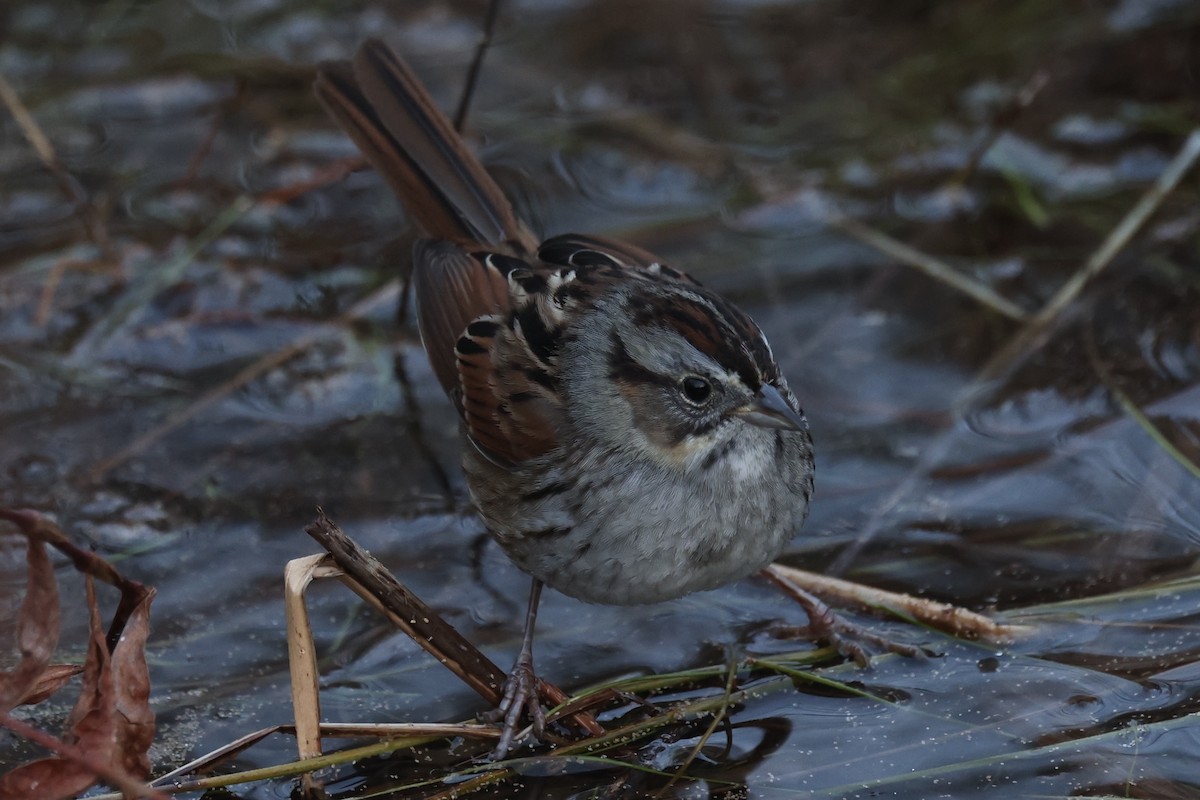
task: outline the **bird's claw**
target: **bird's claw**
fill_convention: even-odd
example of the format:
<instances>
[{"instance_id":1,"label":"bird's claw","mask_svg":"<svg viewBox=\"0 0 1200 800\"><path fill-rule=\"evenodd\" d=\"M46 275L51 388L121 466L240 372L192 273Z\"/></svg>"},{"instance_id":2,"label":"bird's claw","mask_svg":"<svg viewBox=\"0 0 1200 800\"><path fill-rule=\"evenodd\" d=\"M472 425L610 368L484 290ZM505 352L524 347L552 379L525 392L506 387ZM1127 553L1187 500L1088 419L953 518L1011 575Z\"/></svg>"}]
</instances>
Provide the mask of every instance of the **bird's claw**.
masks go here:
<instances>
[{"instance_id":1,"label":"bird's claw","mask_svg":"<svg viewBox=\"0 0 1200 800\"><path fill-rule=\"evenodd\" d=\"M907 657L924 657L929 654L918 646L895 641L848 620L816 597L804 592L805 597L797 596L809 618L808 625L803 627L777 628L771 634L778 638L792 638L804 636L829 643L843 656L853 660L860 667L869 667L870 655L869 649L893 653Z\"/></svg>"},{"instance_id":2,"label":"bird's claw","mask_svg":"<svg viewBox=\"0 0 1200 800\"><path fill-rule=\"evenodd\" d=\"M532 659L518 658L505 683L501 701L497 708L483 716L486 722L502 722L501 736L491 755L492 761L504 758L513 747L524 716L527 712L535 737L542 738L545 731L545 713L541 703L538 679L533 668Z\"/></svg>"}]
</instances>

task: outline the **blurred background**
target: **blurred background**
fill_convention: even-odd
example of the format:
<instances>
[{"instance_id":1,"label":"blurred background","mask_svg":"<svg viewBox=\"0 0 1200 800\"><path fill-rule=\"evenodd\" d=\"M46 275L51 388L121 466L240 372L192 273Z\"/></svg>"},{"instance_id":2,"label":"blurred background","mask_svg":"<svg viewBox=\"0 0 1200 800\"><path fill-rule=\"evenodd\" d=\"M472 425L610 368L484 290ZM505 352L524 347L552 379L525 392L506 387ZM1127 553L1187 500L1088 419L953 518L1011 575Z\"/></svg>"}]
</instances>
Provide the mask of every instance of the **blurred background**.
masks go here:
<instances>
[{"instance_id":1,"label":"blurred background","mask_svg":"<svg viewBox=\"0 0 1200 800\"><path fill-rule=\"evenodd\" d=\"M692 769L702 778L670 789L690 796L965 797L1007 786L1005 796L1199 797L1200 578L1200 171L1186 170L1110 258L1096 253L1184 147L1200 120L1200 5L1182 0L884 2L880 0L512 0L503 4L466 127L490 168L541 233L592 232L634 240L734 300L760 322L811 422L819 463L813 512L784 561L1037 624L1036 632L1007 650L968 645L898 621L860 621L943 654L924 661L880 657L869 672L836 663L825 671L870 692L872 699L801 685L739 708L732 734ZM152 756L160 773L249 731L290 719L282 598L283 564L316 548L301 529L319 506L502 666L515 656L528 582L489 541L470 509L458 463L456 418L429 371L410 317L397 313L413 235L387 189L317 105L310 88L315 66L377 36L402 52L448 110L456 107L487 11L483 0L329 3L226 0L6 1L0 9L0 74L51 145L62 170L50 170L6 103L0 114L0 503L50 512L69 534L158 589L149 654L160 733ZM765 585L752 581L642 609L587 606L551 592L542 600L538 669L568 691L600 680L721 663L733 655L806 647L771 637L773 625L804 623L803 613ZM325 717L332 721L450 721L482 710L472 693L338 585L313 591ZM547 796L572 796L596 787L653 788L663 779L593 766L526 780ZM906 264L912 254L871 244L883 235L946 263L1000 299L985 302ZM20 542L0 538L0 636L8 637L24 576ZM64 565L64 658L82 658L84 625L80 584ZM629 759L666 771L681 763L695 739L655 742ZM239 767L292 759L294 743L279 736L239 757ZM70 701L56 699L21 713L53 730ZM0 763L17 763L36 751L0 733ZM1061 292L1090 260L1099 274L1076 293ZM279 797L284 783L242 789L241 797Z\"/></svg>"}]
</instances>

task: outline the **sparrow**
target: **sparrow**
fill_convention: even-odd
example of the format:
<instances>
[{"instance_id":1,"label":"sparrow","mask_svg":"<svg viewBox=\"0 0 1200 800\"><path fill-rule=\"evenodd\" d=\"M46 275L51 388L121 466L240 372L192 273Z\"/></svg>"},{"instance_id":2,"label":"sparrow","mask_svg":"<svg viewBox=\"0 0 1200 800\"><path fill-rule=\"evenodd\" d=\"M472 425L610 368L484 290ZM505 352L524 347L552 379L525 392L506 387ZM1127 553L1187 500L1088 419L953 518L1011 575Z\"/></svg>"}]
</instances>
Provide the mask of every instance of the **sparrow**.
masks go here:
<instances>
[{"instance_id":1,"label":"sparrow","mask_svg":"<svg viewBox=\"0 0 1200 800\"><path fill-rule=\"evenodd\" d=\"M324 63L318 71L314 89L320 101L385 179L424 236L414 247L411 275L421 337L434 373L461 418L463 465L473 503L491 536L515 564L533 578L522 645L497 712L504 725L496 756L509 752L526 711L539 734L545 721L533 665L533 634L543 584L585 602L622 605L660 602L741 579L765 567L783 551L807 517L814 481L813 447L807 421L760 328L735 305L640 247L595 234L564 234L539 242L407 64L379 40L364 42L351 61Z\"/></svg>"}]
</instances>

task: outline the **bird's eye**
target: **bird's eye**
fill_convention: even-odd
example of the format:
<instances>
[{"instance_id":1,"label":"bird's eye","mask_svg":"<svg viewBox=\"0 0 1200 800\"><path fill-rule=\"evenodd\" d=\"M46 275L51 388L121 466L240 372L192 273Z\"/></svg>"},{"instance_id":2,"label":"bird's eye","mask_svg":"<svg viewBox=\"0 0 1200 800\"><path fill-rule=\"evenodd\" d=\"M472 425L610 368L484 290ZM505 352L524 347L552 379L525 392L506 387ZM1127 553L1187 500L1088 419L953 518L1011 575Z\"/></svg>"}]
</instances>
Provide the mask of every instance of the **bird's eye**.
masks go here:
<instances>
[{"instance_id":1,"label":"bird's eye","mask_svg":"<svg viewBox=\"0 0 1200 800\"><path fill-rule=\"evenodd\" d=\"M681 386L684 397L693 404L700 405L706 402L710 397L712 393L712 385L707 379L697 376L689 376L683 379Z\"/></svg>"}]
</instances>

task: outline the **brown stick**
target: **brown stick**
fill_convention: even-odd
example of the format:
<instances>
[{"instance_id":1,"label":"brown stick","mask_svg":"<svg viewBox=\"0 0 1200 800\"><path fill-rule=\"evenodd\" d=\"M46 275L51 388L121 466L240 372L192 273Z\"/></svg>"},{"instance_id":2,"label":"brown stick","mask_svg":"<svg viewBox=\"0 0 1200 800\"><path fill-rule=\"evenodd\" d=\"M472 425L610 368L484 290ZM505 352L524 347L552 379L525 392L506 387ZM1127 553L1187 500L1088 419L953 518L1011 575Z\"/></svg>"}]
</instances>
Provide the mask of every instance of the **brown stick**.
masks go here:
<instances>
[{"instance_id":1,"label":"brown stick","mask_svg":"<svg viewBox=\"0 0 1200 800\"><path fill-rule=\"evenodd\" d=\"M80 183L65 169L50 141L20 98L14 87L0 73L0 103L7 107L24 135L45 167L54 178L63 194L74 206L74 212L81 222L88 238L111 260L115 257L111 241L98 213Z\"/></svg>"},{"instance_id":2,"label":"brown stick","mask_svg":"<svg viewBox=\"0 0 1200 800\"><path fill-rule=\"evenodd\" d=\"M394 578L379 561L357 545L319 509L317 519L304 529L332 556L337 566L374 597L398 626L425 650L436 658L488 702L494 705L500 702L506 674L442 619L419 598Z\"/></svg>"},{"instance_id":3,"label":"brown stick","mask_svg":"<svg viewBox=\"0 0 1200 800\"><path fill-rule=\"evenodd\" d=\"M317 519L305 528L306 532L328 551L339 568L352 580L347 584L356 594L379 608L411 638L493 706L500 704L507 675L421 600L395 579L379 561L356 545L321 509ZM600 735L604 731L590 714L578 713L571 719L590 735ZM539 680L539 691L554 703L565 702L566 695L551 684Z\"/></svg>"}]
</instances>

